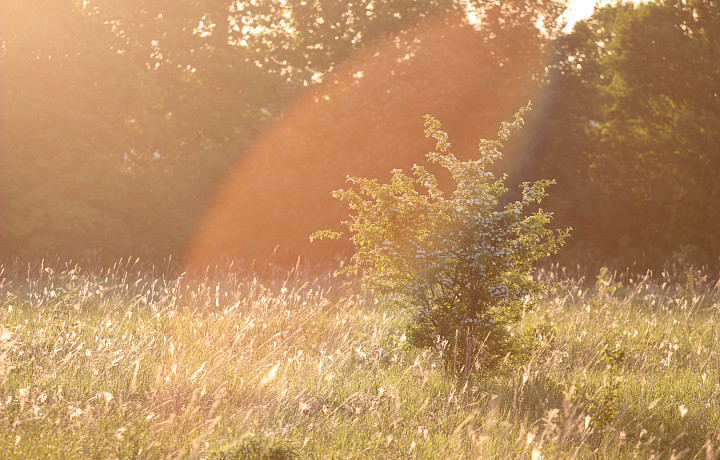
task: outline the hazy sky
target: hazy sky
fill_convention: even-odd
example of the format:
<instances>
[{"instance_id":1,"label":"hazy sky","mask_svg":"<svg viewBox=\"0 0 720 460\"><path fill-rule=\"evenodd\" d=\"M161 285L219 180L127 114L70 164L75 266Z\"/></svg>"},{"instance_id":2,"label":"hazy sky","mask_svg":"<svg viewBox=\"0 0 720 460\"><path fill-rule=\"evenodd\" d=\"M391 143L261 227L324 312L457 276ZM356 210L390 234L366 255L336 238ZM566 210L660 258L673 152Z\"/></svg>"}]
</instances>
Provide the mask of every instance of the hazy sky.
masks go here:
<instances>
[{"instance_id":1,"label":"hazy sky","mask_svg":"<svg viewBox=\"0 0 720 460\"><path fill-rule=\"evenodd\" d=\"M576 21L591 14L594 6L596 2L595 0L576 0L572 3L571 10L568 16L572 21Z\"/></svg>"},{"instance_id":2,"label":"hazy sky","mask_svg":"<svg viewBox=\"0 0 720 460\"><path fill-rule=\"evenodd\" d=\"M595 3L605 4L614 3L610 0L575 0L571 2L571 9L567 15L569 22L569 29L575 22L592 14ZM628 0L631 1L640 1L638 0Z\"/></svg>"}]
</instances>

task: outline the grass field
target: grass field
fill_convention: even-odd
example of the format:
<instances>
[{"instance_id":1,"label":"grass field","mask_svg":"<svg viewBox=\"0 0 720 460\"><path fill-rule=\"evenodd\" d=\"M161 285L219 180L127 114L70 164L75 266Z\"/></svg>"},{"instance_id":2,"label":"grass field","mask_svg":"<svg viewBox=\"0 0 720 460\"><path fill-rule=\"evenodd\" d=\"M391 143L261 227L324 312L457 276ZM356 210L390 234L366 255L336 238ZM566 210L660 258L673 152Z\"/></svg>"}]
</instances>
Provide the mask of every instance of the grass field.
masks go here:
<instances>
[{"instance_id":1,"label":"grass field","mask_svg":"<svg viewBox=\"0 0 720 460\"><path fill-rule=\"evenodd\" d=\"M87 271L74 267L10 263L0 266L0 453L8 458L376 458L556 458L720 458L720 287L691 271L636 278L602 275L596 280L576 280L548 271L540 275L558 284L522 322L519 328L535 331L534 346L523 366L483 380L463 381L446 374L436 352L409 348L403 334L404 312L382 309L377 300L324 278L312 280L294 272L263 283L250 276L226 274L194 279L179 278L126 261L104 270Z\"/></svg>"}]
</instances>

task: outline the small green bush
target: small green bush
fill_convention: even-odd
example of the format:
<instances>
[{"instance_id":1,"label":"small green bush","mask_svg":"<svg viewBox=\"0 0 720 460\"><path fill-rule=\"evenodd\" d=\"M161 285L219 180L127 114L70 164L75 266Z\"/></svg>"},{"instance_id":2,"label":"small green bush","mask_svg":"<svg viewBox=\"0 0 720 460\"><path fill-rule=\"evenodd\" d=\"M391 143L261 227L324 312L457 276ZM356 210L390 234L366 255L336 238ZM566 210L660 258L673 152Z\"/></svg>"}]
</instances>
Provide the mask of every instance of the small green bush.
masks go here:
<instances>
[{"instance_id":1,"label":"small green bush","mask_svg":"<svg viewBox=\"0 0 720 460\"><path fill-rule=\"evenodd\" d=\"M522 115L529 109L529 105L518 112L511 123L503 121L496 140L481 140L479 147L479 159L460 161L452 154L448 136L441 128L439 121L430 116L425 116L425 136L436 140L435 150L427 154L428 160L447 170L452 178L454 189L447 199L436 177L421 166L414 165L412 177L394 169L390 183L382 184L376 179L348 177L358 190L337 190L332 194L349 205L351 219L343 223L348 227L355 250L352 263L343 271L361 275L365 288L383 294L388 301L398 302L413 312L408 335L410 343L420 347L433 347L441 352L449 369L457 374L492 370L507 356L513 354L518 343L509 332L510 326L519 321L544 286L532 278L533 263L555 252L562 246L569 230L554 232L546 228L552 216L540 210L529 212L528 207L541 201L552 181L545 180L522 184L522 199L502 205L501 198L507 191L503 178L496 178L486 167L502 157L501 149L513 130L523 125ZM340 233L324 230L315 233L311 238L338 238Z\"/></svg>"}]
</instances>

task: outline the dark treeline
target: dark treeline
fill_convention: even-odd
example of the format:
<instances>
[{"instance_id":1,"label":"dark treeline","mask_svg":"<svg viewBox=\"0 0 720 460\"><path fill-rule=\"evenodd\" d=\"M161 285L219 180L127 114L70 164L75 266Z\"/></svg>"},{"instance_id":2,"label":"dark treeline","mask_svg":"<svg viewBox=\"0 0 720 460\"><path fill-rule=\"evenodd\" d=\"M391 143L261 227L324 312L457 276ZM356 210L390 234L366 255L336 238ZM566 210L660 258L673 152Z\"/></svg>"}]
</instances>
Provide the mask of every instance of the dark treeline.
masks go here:
<instances>
[{"instance_id":1,"label":"dark treeline","mask_svg":"<svg viewBox=\"0 0 720 460\"><path fill-rule=\"evenodd\" d=\"M554 42L552 63L548 70L546 101L535 128L534 144L527 153L533 157L534 170L529 173L556 178L558 184L547 205L555 211L557 222L567 222L575 228L565 255L568 259L593 257L607 263L624 266L635 263L652 267L667 262L717 265L720 254L720 52L720 2L704 0L669 0L637 5L629 4L606 7Z\"/></svg>"},{"instance_id":2,"label":"dark treeline","mask_svg":"<svg viewBox=\"0 0 720 460\"><path fill-rule=\"evenodd\" d=\"M645 4L619 4L602 8L567 34L558 20L565 6L557 0L480 1L462 0L405 1L263 0L240 2L224 0L139 1L135 0L5 0L0 7L0 256L116 257L133 255L155 260L171 255L206 260L221 257L263 258L277 249L277 257L326 256L342 246L309 246L307 235L342 220L343 210L330 196L348 174L387 178L390 169L420 163L431 146L422 136L422 115L429 113L442 120L459 156L471 157L479 139L495 132L498 124L532 99L534 105L521 141L508 145L506 159L498 168L507 171L515 182L545 178L557 180L544 207L554 212L556 225L575 229L559 262L651 267L672 261L717 264L720 251L720 7L715 0L667 0Z\"/></svg>"}]
</instances>

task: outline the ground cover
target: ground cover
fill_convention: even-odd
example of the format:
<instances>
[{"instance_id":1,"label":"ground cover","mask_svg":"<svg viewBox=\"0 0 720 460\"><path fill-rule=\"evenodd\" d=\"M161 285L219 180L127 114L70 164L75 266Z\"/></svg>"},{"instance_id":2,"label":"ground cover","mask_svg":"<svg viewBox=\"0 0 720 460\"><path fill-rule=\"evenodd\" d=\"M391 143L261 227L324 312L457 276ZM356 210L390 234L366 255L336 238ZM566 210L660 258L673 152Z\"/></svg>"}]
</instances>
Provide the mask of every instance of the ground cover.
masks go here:
<instances>
[{"instance_id":1,"label":"ground cover","mask_svg":"<svg viewBox=\"0 0 720 460\"><path fill-rule=\"evenodd\" d=\"M403 332L407 319L402 311L382 308L377 299L329 277L316 278L297 270L261 280L252 275L220 271L198 277L171 275L172 271L125 260L105 269L88 270L71 265L29 264L13 261L0 265L0 452L11 458L697 458L720 458L720 286L690 269L637 276L601 272L597 279L579 279L559 270L545 270L538 275L557 284L512 332L532 337L525 364L483 379L463 380L446 373L438 352L410 348Z\"/></svg>"}]
</instances>

